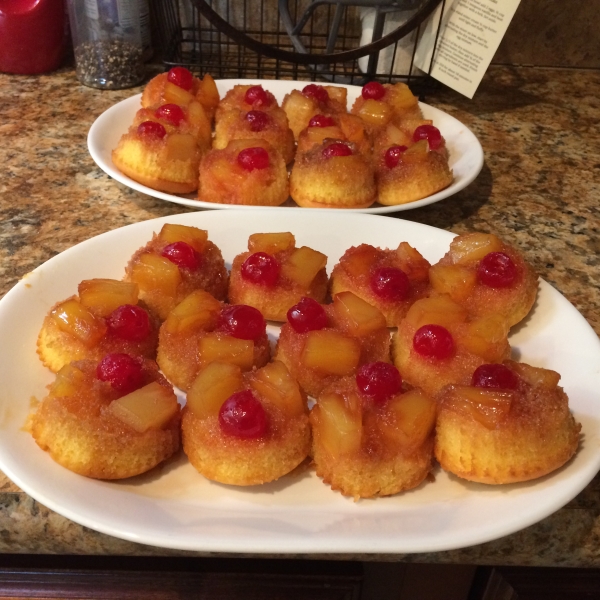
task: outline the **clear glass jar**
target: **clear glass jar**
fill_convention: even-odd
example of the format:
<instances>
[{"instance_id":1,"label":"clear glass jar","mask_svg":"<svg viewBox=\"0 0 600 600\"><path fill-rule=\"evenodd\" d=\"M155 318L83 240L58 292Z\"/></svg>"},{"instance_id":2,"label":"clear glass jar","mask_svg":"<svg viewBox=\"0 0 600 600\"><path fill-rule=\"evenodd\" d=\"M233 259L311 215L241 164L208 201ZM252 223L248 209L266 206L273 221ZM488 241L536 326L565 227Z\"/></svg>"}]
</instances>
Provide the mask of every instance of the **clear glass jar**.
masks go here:
<instances>
[{"instance_id":1,"label":"clear glass jar","mask_svg":"<svg viewBox=\"0 0 600 600\"><path fill-rule=\"evenodd\" d=\"M142 13L145 0L68 0L69 17L73 42L77 78L83 85L104 89L119 89L132 87L142 82L145 76L142 28Z\"/></svg>"}]
</instances>

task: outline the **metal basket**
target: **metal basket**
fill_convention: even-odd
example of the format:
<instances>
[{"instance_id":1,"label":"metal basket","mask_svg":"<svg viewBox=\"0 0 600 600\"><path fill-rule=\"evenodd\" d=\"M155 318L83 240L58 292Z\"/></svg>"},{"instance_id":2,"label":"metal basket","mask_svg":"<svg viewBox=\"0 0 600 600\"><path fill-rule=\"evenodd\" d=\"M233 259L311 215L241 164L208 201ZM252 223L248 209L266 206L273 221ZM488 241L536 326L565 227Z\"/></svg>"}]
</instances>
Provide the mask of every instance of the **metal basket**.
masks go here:
<instances>
[{"instance_id":1,"label":"metal basket","mask_svg":"<svg viewBox=\"0 0 600 600\"><path fill-rule=\"evenodd\" d=\"M361 85L372 79L394 83L402 80L418 90L432 79L414 65L415 50L422 22L445 0L153 0L151 4L156 28L155 34L166 69L180 64L199 74L209 73L217 78L291 79L334 82Z\"/></svg>"}]
</instances>

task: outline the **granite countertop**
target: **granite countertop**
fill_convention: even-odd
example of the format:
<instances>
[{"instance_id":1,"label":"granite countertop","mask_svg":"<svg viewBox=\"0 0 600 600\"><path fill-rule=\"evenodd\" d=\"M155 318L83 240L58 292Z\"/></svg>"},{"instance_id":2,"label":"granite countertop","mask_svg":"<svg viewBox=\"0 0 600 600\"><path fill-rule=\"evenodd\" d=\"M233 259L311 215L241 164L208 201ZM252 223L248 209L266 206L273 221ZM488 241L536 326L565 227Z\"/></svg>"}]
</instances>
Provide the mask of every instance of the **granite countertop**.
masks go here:
<instances>
[{"instance_id":1,"label":"granite countertop","mask_svg":"<svg viewBox=\"0 0 600 600\"><path fill-rule=\"evenodd\" d=\"M432 90L424 100L458 118L476 133L485 151L485 164L476 181L451 199L422 208L390 215L457 232L492 231L519 247L542 276L570 300L599 334L600 330L600 190L596 184L600 177L600 71L498 67L491 67L473 101L442 86ZM138 221L185 212L189 209L146 196L113 181L98 168L87 153L86 134L94 119L111 105L142 90L100 91L79 85L71 68L47 75L31 77L0 74L0 274L0 295L9 290L21 277L56 254L92 236ZM600 477L596 477L588 487L564 508L532 527L493 542L459 550L415 555L352 555L354 559L448 563L600 567ZM103 535L65 519L33 500L0 473L0 553L142 555L204 555L149 547Z\"/></svg>"}]
</instances>

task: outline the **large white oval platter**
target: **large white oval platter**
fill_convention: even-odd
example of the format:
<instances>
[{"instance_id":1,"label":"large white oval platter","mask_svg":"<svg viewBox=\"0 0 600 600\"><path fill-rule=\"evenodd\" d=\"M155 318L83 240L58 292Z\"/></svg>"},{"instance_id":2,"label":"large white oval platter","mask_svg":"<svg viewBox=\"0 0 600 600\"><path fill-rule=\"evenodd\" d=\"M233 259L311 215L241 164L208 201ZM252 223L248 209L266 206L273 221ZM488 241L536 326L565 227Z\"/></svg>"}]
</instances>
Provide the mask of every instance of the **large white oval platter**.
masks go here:
<instances>
[{"instance_id":1,"label":"large white oval platter","mask_svg":"<svg viewBox=\"0 0 600 600\"><path fill-rule=\"evenodd\" d=\"M300 211L266 211L203 211L138 223L95 237L62 253L28 274L0 302L0 382L0 469L21 488L44 505L78 523L113 536L152 545L187 550L256 553L419 553L459 548L499 538L537 522L566 504L588 484L600 467L600 403L598 399L600 342L591 327L568 301L548 284L541 282L539 298L530 317L514 332L511 338L517 357L534 365L559 370L575 416L583 425L582 446L573 460L552 475L529 483L495 487L464 482L438 470L434 480L412 491L392 497L355 502L330 490L309 470L260 487L238 488L208 482L181 457L146 475L121 482L96 481L73 474L53 462L23 429L33 396L40 400L53 378L36 357L35 343L43 318L53 304L75 293L80 280L98 277L121 278L130 255L167 221L207 228L210 238L221 248L229 266L233 257L245 250L248 236L254 232L292 231L298 242L326 253L330 269L347 248L363 242L390 248L405 240L421 251L428 260L435 261L444 254L453 236L449 232L394 218L351 213L323 213L316 228L313 213Z\"/></svg>"},{"instance_id":2,"label":"large white oval platter","mask_svg":"<svg viewBox=\"0 0 600 600\"><path fill-rule=\"evenodd\" d=\"M97 118L90 129L88 136L88 149L93 159L102 170L114 179L135 190L163 200L199 209L252 210L261 210L261 207L218 204L197 200L194 194L184 195L175 195L157 191L136 182L119 171L112 162L111 153L116 146L122 134L126 132L133 121L135 113L141 106L140 102L141 96L139 94L120 102L109 108ZM347 209L353 212L374 213L389 213L413 209L440 201L455 194L470 184L480 172L483 165L483 150L476 136L461 122L444 112L421 102L421 107L425 118L432 119L445 138L450 155L449 163L454 175L454 182L444 190L423 199L400 206L385 206L377 204L365 209ZM279 102L293 89L302 89L308 82L269 80L233 80L217 80L217 86L221 97L236 84L260 84L273 93ZM362 89L357 86L342 86L348 88L348 105L350 108ZM280 210L288 208L299 209L290 199L286 205L276 208ZM340 209L302 209L303 210L336 211Z\"/></svg>"}]
</instances>

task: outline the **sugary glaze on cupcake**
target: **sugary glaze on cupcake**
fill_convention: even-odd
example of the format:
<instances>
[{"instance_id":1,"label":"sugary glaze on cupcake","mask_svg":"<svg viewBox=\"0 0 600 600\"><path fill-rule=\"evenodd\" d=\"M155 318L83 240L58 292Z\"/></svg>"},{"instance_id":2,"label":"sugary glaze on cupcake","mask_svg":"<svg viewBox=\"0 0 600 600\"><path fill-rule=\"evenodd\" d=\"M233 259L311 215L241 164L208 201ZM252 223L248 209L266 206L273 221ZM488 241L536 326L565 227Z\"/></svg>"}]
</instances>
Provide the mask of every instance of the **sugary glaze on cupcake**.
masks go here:
<instances>
[{"instance_id":1,"label":"sugary glaze on cupcake","mask_svg":"<svg viewBox=\"0 0 600 600\"><path fill-rule=\"evenodd\" d=\"M204 125L192 126L189 122L190 113L185 109L174 104L163 105L155 110L141 109L135 121L145 120L131 126L121 138L111 154L112 162L123 173L135 181L156 190L175 194L194 192L198 186L198 169L202 153L208 148L205 133L206 116L201 117L204 121ZM197 102L194 106L201 108Z\"/></svg>"},{"instance_id":2,"label":"sugary glaze on cupcake","mask_svg":"<svg viewBox=\"0 0 600 600\"><path fill-rule=\"evenodd\" d=\"M146 472L172 456L180 448L180 410L173 388L159 372L154 361L124 354L109 354L100 362L91 360L77 361L64 366L57 374L54 382L50 385L48 394L29 418L28 427L37 444L62 466L81 475L99 479L122 479Z\"/></svg>"},{"instance_id":3,"label":"sugary glaze on cupcake","mask_svg":"<svg viewBox=\"0 0 600 600\"><path fill-rule=\"evenodd\" d=\"M422 388L428 395L434 395L443 387L450 384L465 385L469 383L473 372L482 364L501 362L509 358L510 348L507 338L509 327L501 316L471 317L467 310L445 295L418 300L410 307L405 318L398 325L397 332L393 335L392 348L393 361L407 383Z\"/></svg>"},{"instance_id":4,"label":"sugary glaze on cupcake","mask_svg":"<svg viewBox=\"0 0 600 600\"><path fill-rule=\"evenodd\" d=\"M382 84L373 80L362 87L361 93L355 101L351 109L351 113L357 115L363 120L368 131L373 136L390 123L414 123L422 121L423 117L417 97L413 95L410 89L406 84L401 82L394 84Z\"/></svg>"},{"instance_id":5,"label":"sugary glaze on cupcake","mask_svg":"<svg viewBox=\"0 0 600 600\"><path fill-rule=\"evenodd\" d=\"M566 394L558 384L560 375L554 371L533 367L526 364L507 361L502 365L484 365L474 372L472 385L452 385L442 390L438 397L438 412L435 454L442 468L464 479L487 484L502 484L526 481L544 476L565 464L577 451L581 426L570 413Z\"/></svg>"},{"instance_id":6,"label":"sugary glaze on cupcake","mask_svg":"<svg viewBox=\"0 0 600 600\"><path fill-rule=\"evenodd\" d=\"M195 227L175 224L165 224L158 234L154 234L151 241L134 253L126 268L125 280L138 284L140 297L162 320L166 319L170 311L194 290L201 289L211 293L216 299L223 300L227 297L228 275L220 249L208 239L208 232Z\"/></svg>"},{"instance_id":7,"label":"sugary glaze on cupcake","mask_svg":"<svg viewBox=\"0 0 600 600\"><path fill-rule=\"evenodd\" d=\"M183 67L174 67L167 72L159 74L150 80L143 90L141 102L143 108L157 107L163 104L172 103L182 106L187 106L195 101L201 104L207 117L212 121L220 99L218 90L213 77L209 74L205 74L202 79L196 77L187 69Z\"/></svg>"},{"instance_id":8,"label":"sugary glaze on cupcake","mask_svg":"<svg viewBox=\"0 0 600 600\"><path fill-rule=\"evenodd\" d=\"M202 159L199 170L198 199L207 202L225 204L265 206L279 206L289 198L289 184L285 160L267 141L260 139L234 139L229 142L226 148L210 150Z\"/></svg>"},{"instance_id":9,"label":"sugary glaze on cupcake","mask_svg":"<svg viewBox=\"0 0 600 600\"><path fill-rule=\"evenodd\" d=\"M189 295L171 311L160 329L157 360L162 372L172 384L185 391L189 389L200 369L214 361L228 362L236 365L245 371L264 366L270 358L270 347L266 332L266 323L261 313L255 308L245 305L225 305L203 290L197 290Z\"/></svg>"},{"instance_id":10,"label":"sugary glaze on cupcake","mask_svg":"<svg viewBox=\"0 0 600 600\"><path fill-rule=\"evenodd\" d=\"M37 341L37 353L45 366L56 372L72 361L87 359L98 361L108 353L125 353L155 359L160 321L139 300L139 290L137 284L109 279L92 279L82 281L78 286L78 294L55 304L44 319Z\"/></svg>"},{"instance_id":11,"label":"sugary glaze on cupcake","mask_svg":"<svg viewBox=\"0 0 600 600\"><path fill-rule=\"evenodd\" d=\"M322 253L306 246L296 247L296 239L289 231L279 233L258 233L250 236L248 242L248 251L236 256L233 261L230 276L228 296L230 304L245 304L256 307L268 320L285 321L288 309L305 296L312 298L319 302L324 302L327 292L328 279L326 269L327 257Z\"/></svg>"},{"instance_id":12,"label":"sugary glaze on cupcake","mask_svg":"<svg viewBox=\"0 0 600 600\"><path fill-rule=\"evenodd\" d=\"M297 384L283 364L276 361L254 371L242 373L238 366L225 363L212 363L200 371L187 395L182 421L183 448L191 464L204 476L211 480L226 484L242 486L257 485L273 481L287 474L305 460L310 449L311 437L306 400Z\"/></svg>"},{"instance_id":13,"label":"sugary glaze on cupcake","mask_svg":"<svg viewBox=\"0 0 600 600\"><path fill-rule=\"evenodd\" d=\"M295 142L293 134L289 126L286 114L281 108L276 107L268 111L256 110L241 111L234 109L222 112L215 125L215 135L212 148L219 149L226 148L229 142L236 139L248 140L253 139L265 140L280 153L286 164L293 161L295 153Z\"/></svg>"},{"instance_id":14,"label":"sugary glaze on cupcake","mask_svg":"<svg viewBox=\"0 0 600 600\"><path fill-rule=\"evenodd\" d=\"M346 113L337 113L333 115L325 115L317 114L311 118L306 128L301 131L298 137L297 153L302 154L321 144L328 139L334 139L353 143L358 151L367 157L371 157L371 141L367 136L363 121L359 117Z\"/></svg>"},{"instance_id":15,"label":"sugary glaze on cupcake","mask_svg":"<svg viewBox=\"0 0 600 600\"><path fill-rule=\"evenodd\" d=\"M436 411L435 401L417 389L403 392L401 376L393 365L386 363L368 363L360 368L355 376L344 377L322 391L310 413L313 436L311 455L318 475L335 490L355 499L390 495L414 488L425 480L432 468L434 430Z\"/></svg>"},{"instance_id":16,"label":"sugary glaze on cupcake","mask_svg":"<svg viewBox=\"0 0 600 600\"><path fill-rule=\"evenodd\" d=\"M290 176L290 195L299 206L318 208L367 208L376 200L376 189L373 170L370 160L358 152L354 143L327 139L322 144L315 146L305 153L297 154Z\"/></svg>"},{"instance_id":17,"label":"sugary glaze on cupcake","mask_svg":"<svg viewBox=\"0 0 600 600\"><path fill-rule=\"evenodd\" d=\"M404 134L388 135L392 128L387 127L384 140L376 141L374 154L375 164L375 177L377 188L378 202L384 205L400 205L419 200L443 190L453 182L453 174L449 166L447 152L439 130L431 125L426 128L417 129L413 138L407 145L395 143L388 144L393 139L402 139ZM428 132L429 137L421 137L420 131Z\"/></svg>"},{"instance_id":18,"label":"sugary glaze on cupcake","mask_svg":"<svg viewBox=\"0 0 600 600\"><path fill-rule=\"evenodd\" d=\"M416 300L428 296L430 291L429 278L429 262L415 249L406 242L401 242L397 249L381 249L368 244L362 244L348 249L333 268L330 277L330 289L332 295L345 291L351 291L380 310L386 316L387 327L395 327L406 314L409 308Z\"/></svg>"},{"instance_id":19,"label":"sugary glaze on cupcake","mask_svg":"<svg viewBox=\"0 0 600 600\"><path fill-rule=\"evenodd\" d=\"M341 377L353 375L358 367L369 362L390 362L390 337L383 314L376 308L350 292L342 292L334 296L332 304L322 305L309 298L304 298L289 310L287 322L282 325L275 352L275 358L284 362L304 391L312 397L317 397L323 389Z\"/></svg>"},{"instance_id":20,"label":"sugary glaze on cupcake","mask_svg":"<svg viewBox=\"0 0 600 600\"><path fill-rule=\"evenodd\" d=\"M519 251L493 234L471 233L458 236L451 242L449 251L439 262L432 266L430 275L433 292L448 295L472 314L478 316L499 315L506 319L510 326L520 322L530 311L537 297L538 283L538 276Z\"/></svg>"},{"instance_id":21,"label":"sugary glaze on cupcake","mask_svg":"<svg viewBox=\"0 0 600 600\"><path fill-rule=\"evenodd\" d=\"M342 87L313 84L308 84L301 90L294 90L285 96L282 103L282 108L286 112L290 126L297 140L301 131L307 127L311 118L317 115L324 115L329 116L347 113L347 89Z\"/></svg>"},{"instance_id":22,"label":"sugary glaze on cupcake","mask_svg":"<svg viewBox=\"0 0 600 600\"><path fill-rule=\"evenodd\" d=\"M237 84L230 89L220 101L218 105L215 117L216 122L220 121L223 115L231 111L245 112L253 110L266 111L277 110L279 105L274 95L269 91L264 89L263 85L249 84Z\"/></svg>"}]
</instances>

